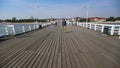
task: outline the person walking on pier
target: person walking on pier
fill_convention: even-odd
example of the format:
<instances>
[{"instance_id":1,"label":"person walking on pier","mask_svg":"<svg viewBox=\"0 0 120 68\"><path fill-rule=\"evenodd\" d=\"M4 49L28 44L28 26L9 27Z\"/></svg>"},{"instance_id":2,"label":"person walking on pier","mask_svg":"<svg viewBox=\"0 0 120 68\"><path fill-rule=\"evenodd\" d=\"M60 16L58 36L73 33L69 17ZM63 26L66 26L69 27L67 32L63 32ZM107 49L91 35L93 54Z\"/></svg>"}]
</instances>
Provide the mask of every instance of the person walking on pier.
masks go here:
<instances>
[{"instance_id":1,"label":"person walking on pier","mask_svg":"<svg viewBox=\"0 0 120 68\"><path fill-rule=\"evenodd\" d=\"M66 23L65 19L62 19L62 28L65 33L66 31L66 27L67 23Z\"/></svg>"}]
</instances>

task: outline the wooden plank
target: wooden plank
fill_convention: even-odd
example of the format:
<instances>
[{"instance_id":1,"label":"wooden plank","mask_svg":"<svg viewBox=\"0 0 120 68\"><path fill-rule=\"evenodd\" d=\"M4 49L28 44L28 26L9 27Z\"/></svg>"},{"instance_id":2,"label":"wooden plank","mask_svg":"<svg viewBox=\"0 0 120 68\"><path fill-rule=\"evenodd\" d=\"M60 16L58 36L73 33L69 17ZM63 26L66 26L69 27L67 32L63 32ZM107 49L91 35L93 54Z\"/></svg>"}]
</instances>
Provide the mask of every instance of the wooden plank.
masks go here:
<instances>
[{"instance_id":1,"label":"wooden plank","mask_svg":"<svg viewBox=\"0 0 120 68\"><path fill-rule=\"evenodd\" d=\"M120 66L119 58L120 56L120 40L114 37L104 36L97 32L95 32L91 30L79 27L68 25L67 27L67 31L65 32L64 32L60 29L63 27L59 26L59 27L52 26L39 30L26 34L26 35L24 34L20 36L0 43L0 68L119 68ZM28 34L29 36L29 37L27 36Z\"/></svg>"}]
</instances>

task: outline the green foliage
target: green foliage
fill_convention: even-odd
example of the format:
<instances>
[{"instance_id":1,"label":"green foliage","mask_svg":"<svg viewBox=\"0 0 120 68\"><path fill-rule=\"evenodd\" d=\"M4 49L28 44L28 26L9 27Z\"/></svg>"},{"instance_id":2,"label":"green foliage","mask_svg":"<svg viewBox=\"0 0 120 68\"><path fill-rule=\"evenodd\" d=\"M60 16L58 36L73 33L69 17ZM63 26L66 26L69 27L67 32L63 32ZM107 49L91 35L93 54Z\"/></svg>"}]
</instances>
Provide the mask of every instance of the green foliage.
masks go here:
<instances>
[{"instance_id":1,"label":"green foliage","mask_svg":"<svg viewBox=\"0 0 120 68\"><path fill-rule=\"evenodd\" d=\"M80 22L86 22L86 18L83 18L78 21ZM90 19L88 19L88 22L90 22Z\"/></svg>"},{"instance_id":2,"label":"green foliage","mask_svg":"<svg viewBox=\"0 0 120 68\"><path fill-rule=\"evenodd\" d=\"M114 17L110 17L105 20L107 21L115 21L117 19Z\"/></svg>"},{"instance_id":3,"label":"green foliage","mask_svg":"<svg viewBox=\"0 0 120 68\"><path fill-rule=\"evenodd\" d=\"M38 21L39 22L48 22L48 20L46 19L19 19L18 21L16 17L11 18L13 19L8 19L4 20L6 22L19 23L29 23ZM1 23L3 20L1 20L0 19Z\"/></svg>"},{"instance_id":4,"label":"green foliage","mask_svg":"<svg viewBox=\"0 0 120 68\"><path fill-rule=\"evenodd\" d=\"M120 17L116 17L116 20L120 20Z\"/></svg>"},{"instance_id":5,"label":"green foliage","mask_svg":"<svg viewBox=\"0 0 120 68\"><path fill-rule=\"evenodd\" d=\"M5 22L12 22L12 20L10 19L6 19Z\"/></svg>"},{"instance_id":6,"label":"green foliage","mask_svg":"<svg viewBox=\"0 0 120 68\"><path fill-rule=\"evenodd\" d=\"M0 19L0 22L2 22L4 21Z\"/></svg>"},{"instance_id":7,"label":"green foliage","mask_svg":"<svg viewBox=\"0 0 120 68\"><path fill-rule=\"evenodd\" d=\"M12 22L16 22L17 18L15 17L13 17L12 20Z\"/></svg>"},{"instance_id":8,"label":"green foliage","mask_svg":"<svg viewBox=\"0 0 120 68\"><path fill-rule=\"evenodd\" d=\"M37 20L31 19L21 19L19 20L15 21L17 22L35 22Z\"/></svg>"},{"instance_id":9,"label":"green foliage","mask_svg":"<svg viewBox=\"0 0 120 68\"><path fill-rule=\"evenodd\" d=\"M47 19L41 19L39 20L37 21L39 22L48 22Z\"/></svg>"},{"instance_id":10,"label":"green foliage","mask_svg":"<svg viewBox=\"0 0 120 68\"><path fill-rule=\"evenodd\" d=\"M86 20L87 19L83 18L78 21L80 22L85 22Z\"/></svg>"}]
</instances>

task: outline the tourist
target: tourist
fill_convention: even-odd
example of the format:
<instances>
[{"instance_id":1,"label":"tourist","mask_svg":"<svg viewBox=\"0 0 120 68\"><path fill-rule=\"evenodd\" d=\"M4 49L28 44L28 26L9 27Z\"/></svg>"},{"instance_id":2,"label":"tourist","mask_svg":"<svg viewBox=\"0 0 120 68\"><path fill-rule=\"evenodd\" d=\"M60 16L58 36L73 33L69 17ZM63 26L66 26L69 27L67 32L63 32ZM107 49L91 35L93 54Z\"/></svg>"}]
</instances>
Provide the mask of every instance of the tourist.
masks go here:
<instances>
[{"instance_id":1,"label":"tourist","mask_svg":"<svg viewBox=\"0 0 120 68\"><path fill-rule=\"evenodd\" d=\"M62 19L62 28L65 33L66 31L66 27L67 23L66 23L65 19Z\"/></svg>"}]
</instances>

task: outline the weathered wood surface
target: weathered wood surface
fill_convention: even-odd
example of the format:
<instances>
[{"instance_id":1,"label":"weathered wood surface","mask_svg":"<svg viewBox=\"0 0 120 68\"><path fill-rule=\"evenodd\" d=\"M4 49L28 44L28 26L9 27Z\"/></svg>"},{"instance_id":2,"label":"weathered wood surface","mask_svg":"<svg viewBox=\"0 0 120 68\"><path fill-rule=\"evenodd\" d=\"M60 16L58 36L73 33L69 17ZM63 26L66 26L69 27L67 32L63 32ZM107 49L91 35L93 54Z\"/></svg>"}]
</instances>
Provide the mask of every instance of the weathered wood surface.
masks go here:
<instances>
[{"instance_id":1,"label":"weathered wood surface","mask_svg":"<svg viewBox=\"0 0 120 68\"><path fill-rule=\"evenodd\" d=\"M79 27L68 25L67 27L67 31L64 33L61 29L61 27L54 26L50 26L43 29L42 29L18 36L6 41L2 42L0 42L0 68L120 68L120 40L115 37L108 36L104 36L101 34L92 30L87 29Z\"/></svg>"}]
</instances>

